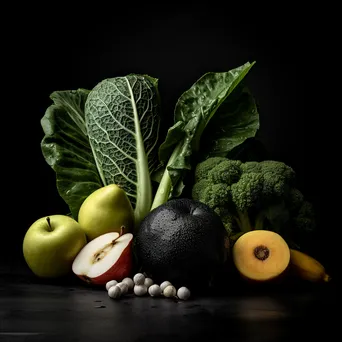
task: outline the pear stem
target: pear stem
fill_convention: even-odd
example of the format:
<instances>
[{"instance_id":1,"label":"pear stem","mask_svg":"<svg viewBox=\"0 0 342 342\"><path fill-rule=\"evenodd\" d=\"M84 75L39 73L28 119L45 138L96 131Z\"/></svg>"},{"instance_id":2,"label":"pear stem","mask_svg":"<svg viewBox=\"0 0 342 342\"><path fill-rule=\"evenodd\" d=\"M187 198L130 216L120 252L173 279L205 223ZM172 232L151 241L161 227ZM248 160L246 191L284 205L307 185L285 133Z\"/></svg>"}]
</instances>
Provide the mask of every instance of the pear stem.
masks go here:
<instances>
[{"instance_id":1,"label":"pear stem","mask_svg":"<svg viewBox=\"0 0 342 342\"><path fill-rule=\"evenodd\" d=\"M120 237L125 234L124 233L126 227L125 227L123 224L120 228L119 238ZM117 238L114 240L115 241Z\"/></svg>"}]
</instances>

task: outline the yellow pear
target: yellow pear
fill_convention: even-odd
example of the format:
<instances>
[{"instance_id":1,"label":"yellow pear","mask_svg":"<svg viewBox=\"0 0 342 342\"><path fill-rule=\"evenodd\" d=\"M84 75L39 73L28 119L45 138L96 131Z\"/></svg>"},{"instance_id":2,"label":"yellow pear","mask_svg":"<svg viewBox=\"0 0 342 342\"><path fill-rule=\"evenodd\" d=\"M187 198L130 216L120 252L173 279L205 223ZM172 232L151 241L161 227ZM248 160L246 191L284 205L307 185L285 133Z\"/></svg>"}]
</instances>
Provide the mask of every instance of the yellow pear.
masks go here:
<instances>
[{"instance_id":1,"label":"yellow pear","mask_svg":"<svg viewBox=\"0 0 342 342\"><path fill-rule=\"evenodd\" d=\"M80 208L78 216L78 222L86 234L88 242L101 235L111 232L121 232L121 227L124 227L124 233L132 232L134 227L134 212L130 201L124 190L116 184L110 184L96 190L85 199Z\"/></svg>"}]
</instances>

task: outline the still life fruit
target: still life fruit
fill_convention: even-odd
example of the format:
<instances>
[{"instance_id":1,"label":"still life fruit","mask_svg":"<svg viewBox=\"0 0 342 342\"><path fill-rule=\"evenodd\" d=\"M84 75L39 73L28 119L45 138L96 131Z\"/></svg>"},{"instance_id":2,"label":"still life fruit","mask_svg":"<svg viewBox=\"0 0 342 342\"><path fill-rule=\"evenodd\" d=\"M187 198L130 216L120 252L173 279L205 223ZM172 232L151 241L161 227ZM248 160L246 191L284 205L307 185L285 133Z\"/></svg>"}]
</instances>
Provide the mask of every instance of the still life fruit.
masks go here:
<instances>
[{"instance_id":1,"label":"still life fruit","mask_svg":"<svg viewBox=\"0 0 342 342\"><path fill-rule=\"evenodd\" d=\"M248 280L261 282L274 280L285 272L290 263L290 250L285 240L278 234L274 232L266 230L254 230L246 233L239 237L232 249L232 257L235 265L239 273Z\"/></svg>"},{"instance_id":2,"label":"still life fruit","mask_svg":"<svg viewBox=\"0 0 342 342\"><path fill-rule=\"evenodd\" d=\"M134 215L132 206L124 190L115 184L109 184L98 189L91 193L84 201L80 207L78 215L78 221L87 236L88 242L104 234L111 232L115 232L120 233L122 225L125 227L125 232L128 233L133 231L134 221Z\"/></svg>"},{"instance_id":3,"label":"still life fruit","mask_svg":"<svg viewBox=\"0 0 342 342\"><path fill-rule=\"evenodd\" d=\"M271 283L276 279L294 278L310 282L327 282L331 279L323 265L306 251L307 244L317 225L314 208L298 187L295 169L281 161L264 159L252 149L260 127L258 107L244 80L256 62L248 62L227 72L207 72L179 97L174 109L174 120L165 137L161 136L162 99L158 87L159 80L148 75L132 74L102 80L90 90L80 88L75 90L55 91L50 96L52 101L41 120L44 136L41 142L43 158L55 173L58 193L69 209L69 213L55 214L38 219L28 229L23 242L23 252L27 265L38 278L56 278L71 275L85 286L98 286L104 288L111 299L119 299L125 296L149 297L188 300L198 290L208 290L229 267L233 267L240 278L249 283Z\"/></svg>"}]
</instances>

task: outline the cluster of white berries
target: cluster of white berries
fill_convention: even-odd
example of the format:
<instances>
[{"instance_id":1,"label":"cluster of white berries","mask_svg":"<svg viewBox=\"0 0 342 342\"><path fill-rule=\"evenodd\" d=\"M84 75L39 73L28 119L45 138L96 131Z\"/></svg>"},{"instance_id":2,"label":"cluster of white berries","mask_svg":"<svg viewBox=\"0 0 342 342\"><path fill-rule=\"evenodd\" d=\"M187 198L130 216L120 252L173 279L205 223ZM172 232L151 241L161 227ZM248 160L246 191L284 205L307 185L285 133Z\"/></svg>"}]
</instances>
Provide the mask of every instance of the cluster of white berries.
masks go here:
<instances>
[{"instance_id":1,"label":"cluster of white berries","mask_svg":"<svg viewBox=\"0 0 342 342\"><path fill-rule=\"evenodd\" d=\"M175 297L182 300L186 300L190 297L190 293L189 289L185 287L181 287L177 290L169 281L164 281L159 285L154 283L152 279L147 277L142 273L138 273L134 275L133 279L129 278L124 278L120 283L115 280L108 281L106 284L106 289L110 298L116 299L132 291L136 296L143 296L148 293L151 297L156 297L163 296L169 298Z\"/></svg>"}]
</instances>

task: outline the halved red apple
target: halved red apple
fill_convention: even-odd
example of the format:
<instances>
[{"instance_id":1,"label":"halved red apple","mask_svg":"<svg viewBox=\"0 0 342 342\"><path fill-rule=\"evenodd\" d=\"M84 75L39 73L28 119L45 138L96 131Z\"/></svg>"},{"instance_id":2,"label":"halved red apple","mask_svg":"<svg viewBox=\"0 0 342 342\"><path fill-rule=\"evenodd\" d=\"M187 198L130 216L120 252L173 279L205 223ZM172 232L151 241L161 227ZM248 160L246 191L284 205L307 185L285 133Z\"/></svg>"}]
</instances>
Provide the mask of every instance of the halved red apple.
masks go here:
<instances>
[{"instance_id":1,"label":"halved red apple","mask_svg":"<svg viewBox=\"0 0 342 342\"><path fill-rule=\"evenodd\" d=\"M85 282L96 285L103 285L112 280L116 280L119 282L125 278L130 276L133 268L132 251L132 245L133 237L132 233L120 234L116 232L111 232L102 235L88 242L78 254L74 260L72 266L72 272Z\"/></svg>"}]
</instances>

